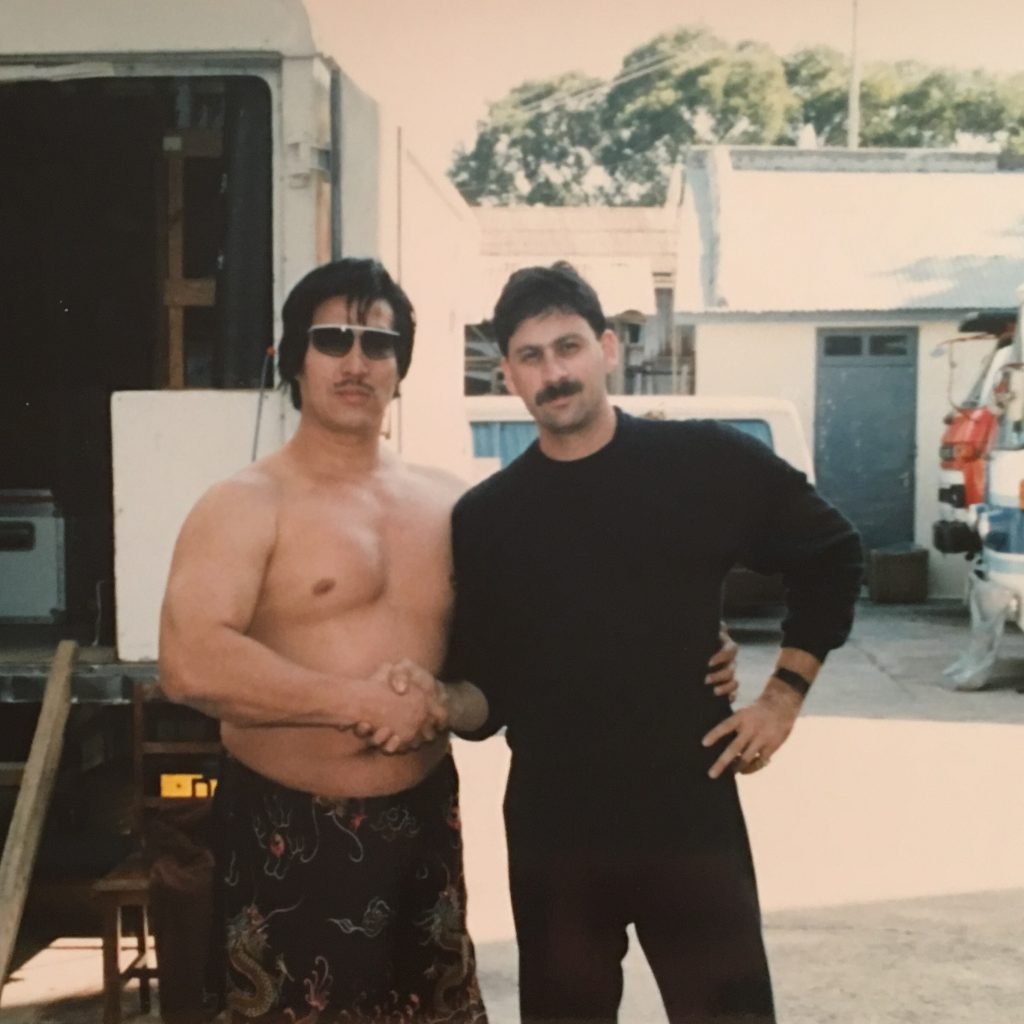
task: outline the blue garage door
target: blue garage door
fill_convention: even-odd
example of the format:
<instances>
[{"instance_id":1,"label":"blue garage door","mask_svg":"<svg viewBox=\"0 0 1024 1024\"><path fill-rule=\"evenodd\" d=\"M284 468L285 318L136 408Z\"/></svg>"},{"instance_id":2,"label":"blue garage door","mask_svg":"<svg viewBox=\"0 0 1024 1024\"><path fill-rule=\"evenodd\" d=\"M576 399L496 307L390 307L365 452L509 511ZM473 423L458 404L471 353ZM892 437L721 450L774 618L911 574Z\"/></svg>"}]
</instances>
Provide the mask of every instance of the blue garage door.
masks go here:
<instances>
[{"instance_id":1,"label":"blue garage door","mask_svg":"<svg viewBox=\"0 0 1024 1024\"><path fill-rule=\"evenodd\" d=\"M815 461L818 489L855 523L868 549L914 540L914 482L917 339L916 329L866 330L819 330L815 428Z\"/></svg>"}]
</instances>

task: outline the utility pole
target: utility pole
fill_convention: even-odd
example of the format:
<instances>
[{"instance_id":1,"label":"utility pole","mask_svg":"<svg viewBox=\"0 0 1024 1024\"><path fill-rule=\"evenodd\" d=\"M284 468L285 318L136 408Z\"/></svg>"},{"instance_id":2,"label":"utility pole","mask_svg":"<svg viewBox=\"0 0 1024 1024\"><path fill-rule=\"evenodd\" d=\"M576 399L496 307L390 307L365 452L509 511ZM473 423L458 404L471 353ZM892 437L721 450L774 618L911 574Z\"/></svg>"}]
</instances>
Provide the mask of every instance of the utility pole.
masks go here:
<instances>
[{"instance_id":1,"label":"utility pole","mask_svg":"<svg viewBox=\"0 0 1024 1024\"><path fill-rule=\"evenodd\" d=\"M850 74L848 104L847 146L851 149L859 148L860 136L860 107L861 73L859 47L858 12L859 0L851 0L852 8L852 29Z\"/></svg>"}]
</instances>

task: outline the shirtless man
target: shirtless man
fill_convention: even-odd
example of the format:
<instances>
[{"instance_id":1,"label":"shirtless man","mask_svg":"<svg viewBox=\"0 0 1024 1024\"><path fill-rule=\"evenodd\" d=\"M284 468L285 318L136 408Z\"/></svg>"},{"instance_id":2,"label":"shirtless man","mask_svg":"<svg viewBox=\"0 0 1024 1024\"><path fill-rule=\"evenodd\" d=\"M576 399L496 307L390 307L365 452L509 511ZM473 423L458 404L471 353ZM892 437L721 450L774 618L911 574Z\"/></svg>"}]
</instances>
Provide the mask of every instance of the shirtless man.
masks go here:
<instances>
[{"instance_id":1,"label":"shirtless man","mask_svg":"<svg viewBox=\"0 0 1024 1024\"><path fill-rule=\"evenodd\" d=\"M466 927L456 776L445 729L473 732L488 716L482 694L468 683L439 684L452 603L449 513L462 488L448 476L403 464L379 445L381 422L410 363L415 324L409 300L378 263L348 259L316 269L296 286L284 306L279 369L301 414L298 430L285 447L210 490L191 511L177 543L162 616L160 663L165 692L218 718L229 755L217 792L228 937L228 1004L238 1020L295 1021L317 1009L321 1024L343 1017L459 1022L485 1020ZM713 661L708 681L719 692L735 693L735 645L728 641Z\"/></svg>"},{"instance_id":2,"label":"shirtless man","mask_svg":"<svg viewBox=\"0 0 1024 1024\"><path fill-rule=\"evenodd\" d=\"M376 1019L484 1021L466 920L456 779L445 728L483 721L464 698L471 686L403 686L400 662L406 659L435 677L444 658L450 605L449 513L460 486L435 471L406 466L378 445L382 418L410 364L415 322L408 298L375 261L350 259L316 269L296 286L285 305L279 369L302 413L296 434L283 448L209 490L191 511L177 542L163 609L160 644L161 682L168 695L218 717L229 756L218 791L228 938L228 1005L237 1020L289 1020L320 1010L355 1012Z\"/></svg>"}]
</instances>

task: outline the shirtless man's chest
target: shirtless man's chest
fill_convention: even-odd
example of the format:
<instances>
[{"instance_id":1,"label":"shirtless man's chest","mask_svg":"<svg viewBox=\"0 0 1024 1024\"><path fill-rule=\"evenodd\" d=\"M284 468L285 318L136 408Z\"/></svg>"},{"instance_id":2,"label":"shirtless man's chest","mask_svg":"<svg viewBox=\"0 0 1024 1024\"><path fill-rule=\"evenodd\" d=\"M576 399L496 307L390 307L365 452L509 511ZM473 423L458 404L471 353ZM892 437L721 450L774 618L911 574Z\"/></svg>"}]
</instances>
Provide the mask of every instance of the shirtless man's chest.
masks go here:
<instances>
[{"instance_id":1,"label":"shirtless man's chest","mask_svg":"<svg viewBox=\"0 0 1024 1024\"><path fill-rule=\"evenodd\" d=\"M365 679L382 664L408 658L437 675L445 654L452 601L449 513L459 489L447 478L394 463L368 479L319 483L285 477L280 481L276 537L248 634L296 663L341 676ZM319 727L240 727L224 723L223 735L226 748L255 769L293 787L331 796L397 792L419 782L442 758L448 744L444 737L407 754L388 756L371 749L350 731Z\"/></svg>"}]
</instances>

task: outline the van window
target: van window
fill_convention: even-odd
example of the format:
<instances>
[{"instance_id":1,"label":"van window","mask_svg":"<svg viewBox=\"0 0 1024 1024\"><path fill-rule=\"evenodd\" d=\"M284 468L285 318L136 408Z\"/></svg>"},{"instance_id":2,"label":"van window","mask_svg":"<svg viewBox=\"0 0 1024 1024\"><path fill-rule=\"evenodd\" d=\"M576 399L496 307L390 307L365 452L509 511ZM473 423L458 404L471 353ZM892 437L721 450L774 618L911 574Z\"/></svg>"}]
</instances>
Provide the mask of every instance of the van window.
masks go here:
<instances>
[{"instance_id":1,"label":"van window","mask_svg":"<svg viewBox=\"0 0 1024 1024\"><path fill-rule=\"evenodd\" d=\"M492 421L472 423L473 457L500 458L502 467L506 466L525 450L537 438L537 431L533 421L523 422Z\"/></svg>"},{"instance_id":2,"label":"van window","mask_svg":"<svg viewBox=\"0 0 1024 1024\"><path fill-rule=\"evenodd\" d=\"M720 422L728 424L766 444L770 449L775 450L771 428L767 421L759 419L724 419Z\"/></svg>"},{"instance_id":3,"label":"van window","mask_svg":"<svg viewBox=\"0 0 1024 1024\"><path fill-rule=\"evenodd\" d=\"M472 423L473 456L477 458L499 458L503 468L521 454L537 437L536 425L531 421L489 421ZM755 438L774 450L772 431L767 421L760 419L720 419L725 423Z\"/></svg>"}]
</instances>

